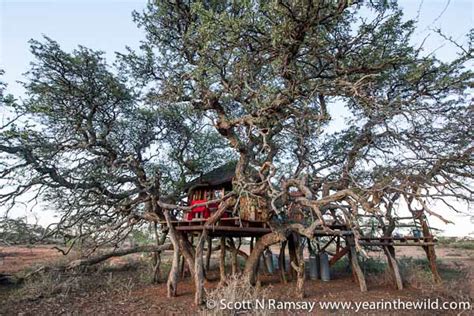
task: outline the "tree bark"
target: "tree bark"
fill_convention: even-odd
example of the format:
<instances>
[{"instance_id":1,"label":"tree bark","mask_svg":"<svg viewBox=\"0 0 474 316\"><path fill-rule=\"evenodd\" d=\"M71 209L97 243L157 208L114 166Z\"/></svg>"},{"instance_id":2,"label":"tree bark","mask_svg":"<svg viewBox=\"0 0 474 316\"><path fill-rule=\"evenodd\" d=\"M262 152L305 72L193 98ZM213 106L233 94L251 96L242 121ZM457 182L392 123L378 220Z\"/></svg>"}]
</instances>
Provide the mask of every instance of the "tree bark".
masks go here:
<instances>
[{"instance_id":1,"label":"tree bark","mask_svg":"<svg viewBox=\"0 0 474 316\"><path fill-rule=\"evenodd\" d=\"M388 264L388 266L393 276L397 289L402 290L403 288L403 284L398 265L394 255L394 247L392 246L385 246L387 247L383 247L384 252L387 258Z\"/></svg>"},{"instance_id":2,"label":"tree bark","mask_svg":"<svg viewBox=\"0 0 474 316\"><path fill-rule=\"evenodd\" d=\"M154 270L153 281L154 283L158 283L160 282L161 268L161 251L153 252ZM163 245L166 240L166 239L168 232L167 230L163 232L159 239L157 237L157 246ZM156 223L154 227L155 232L155 236L157 236L157 230Z\"/></svg>"},{"instance_id":3,"label":"tree bark","mask_svg":"<svg viewBox=\"0 0 474 316\"><path fill-rule=\"evenodd\" d=\"M173 248L172 244L166 244L159 246L153 245L139 246L122 249L116 250L103 254L97 256L84 259L75 260L63 267L69 269L76 268L82 266L88 266L96 264L106 260L110 258L115 257L122 256L134 253L143 252L152 252L168 250L174 249Z\"/></svg>"},{"instance_id":4,"label":"tree bark","mask_svg":"<svg viewBox=\"0 0 474 316\"><path fill-rule=\"evenodd\" d=\"M194 255L194 249L192 245L188 239L182 232L174 230L176 236L178 240L180 251L180 252L183 256L189 269L191 275L193 276L195 275L194 266L195 265L194 260L195 262Z\"/></svg>"},{"instance_id":5,"label":"tree bark","mask_svg":"<svg viewBox=\"0 0 474 316\"><path fill-rule=\"evenodd\" d=\"M203 257L203 253L204 243L207 239L208 232L205 228L200 235L196 246L195 265L195 278L194 276L195 284L195 304L198 306L204 304L204 276Z\"/></svg>"},{"instance_id":6,"label":"tree bark","mask_svg":"<svg viewBox=\"0 0 474 316\"><path fill-rule=\"evenodd\" d=\"M253 250L250 254L245 266L244 272L244 276L250 284L255 285L256 281L257 268L259 261L259 259L262 254L264 249L272 245L286 240L286 236L279 232L273 232L265 235L261 238L256 243Z\"/></svg>"},{"instance_id":7,"label":"tree bark","mask_svg":"<svg viewBox=\"0 0 474 316\"><path fill-rule=\"evenodd\" d=\"M295 269L297 273L297 284L296 288L297 292L297 297L301 299L305 297L304 287L305 279L305 264L303 254L303 250L302 239L298 234L295 239L296 239L296 254L297 264L294 265Z\"/></svg>"},{"instance_id":8,"label":"tree bark","mask_svg":"<svg viewBox=\"0 0 474 316\"><path fill-rule=\"evenodd\" d=\"M232 237L228 239L232 257L231 266L231 270L233 275L236 275L239 271L238 260L238 256L237 258L238 253L237 249L235 245L234 239Z\"/></svg>"},{"instance_id":9,"label":"tree bark","mask_svg":"<svg viewBox=\"0 0 474 316\"><path fill-rule=\"evenodd\" d=\"M212 238L210 237L208 237L207 244L208 245L206 251L206 262L205 269L206 273L208 273L210 268L210 264L212 252Z\"/></svg>"},{"instance_id":10,"label":"tree bark","mask_svg":"<svg viewBox=\"0 0 474 316\"><path fill-rule=\"evenodd\" d=\"M243 257L246 261L248 259L249 255L243 251L239 249L235 248L233 249L230 247L226 247L226 251L227 250L231 252L235 251L236 255L239 256ZM217 249L219 250L220 249L220 245Z\"/></svg>"},{"instance_id":11,"label":"tree bark","mask_svg":"<svg viewBox=\"0 0 474 316\"><path fill-rule=\"evenodd\" d=\"M433 276L433 280L437 283L441 283L442 279L439 273L436 262L436 255L435 251L434 246L423 246L423 248L426 254L429 264L429 266Z\"/></svg>"},{"instance_id":12,"label":"tree bark","mask_svg":"<svg viewBox=\"0 0 474 316\"><path fill-rule=\"evenodd\" d=\"M167 293L168 297L173 297L177 296L178 272L179 274L179 245L175 230L171 223L169 212L166 210L164 213L165 217L169 230L170 239L173 245L174 250L173 252L172 265L168 276L167 285Z\"/></svg>"},{"instance_id":13,"label":"tree bark","mask_svg":"<svg viewBox=\"0 0 474 316\"><path fill-rule=\"evenodd\" d=\"M224 284L225 282L226 277L225 268L225 256L226 254L225 237L221 237L220 242L221 247L220 252L219 270L220 272L220 284Z\"/></svg>"},{"instance_id":14,"label":"tree bark","mask_svg":"<svg viewBox=\"0 0 474 316\"><path fill-rule=\"evenodd\" d=\"M177 296L177 286L178 282L179 266L179 248L175 247L173 252L172 263L167 282L167 293L168 297L173 297ZM177 245L177 240L175 242Z\"/></svg>"},{"instance_id":15,"label":"tree bark","mask_svg":"<svg viewBox=\"0 0 474 316\"><path fill-rule=\"evenodd\" d=\"M286 272L286 267L285 250L287 242L288 241L283 241L281 244L279 256L279 265L280 275L281 281L285 284L287 283Z\"/></svg>"},{"instance_id":16,"label":"tree bark","mask_svg":"<svg viewBox=\"0 0 474 316\"><path fill-rule=\"evenodd\" d=\"M441 283L442 279L439 273L436 262L436 254L434 246L423 246L424 251L425 251L434 280L437 283ZM420 217L419 220L421 224L423 233L424 241L433 241L433 237L431 234L430 229L424 217Z\"/></svg>"},{"instance_id":17,"label":"tree bark","mask_svg":"<svg viewBox=\"0 0 474 316\"><path fill-rule=\"evenodd\" d=\"M305 269L304 260L299 260L299 264L297 266L294 262L290 262L293 269L297 272L297 280L296 289L297 297L300 298L304 298L305 296L304 288L305 276Z\"/></svg>"},{"instance_id":18,"label":"tree bark","mask_svg":"<svg viewBox=\"0 0 474 316\"><path fill-rule=\"evenodd\" d=\"M367 291L367 287L364 274L360 267L357 257L355 246L351 245L349 245L350 249L350 255L349 257L351 262L352 270L358 281L361 292L365 292Z\"/></svg>"},{"instance_id":19,"label":"tree bark","mask_svg":"<svg viewBox=\"0 0 474 316\"><path fill-rule=\"evenodd\" d=\"M296 240L295 235L296 234L292 233L291 234L288 238L288 245L289 253L290 265L296 264L297 267L298 265L298 261L296 251ZM290 269L290 274L291 280L296 280L297 276L296 270L292 269Z\"/></svg>"},{"instance_id":20,"label":"tree bark","mask_svg":"<svg viewBox=\"0 0 474 316\"><path fill-rule=\"evenodd\" d=\"M186 276L186 265L184 256L180 255L179 261L180 263L180 269L181 277L183 280Z\"/></svg>"}]
</instances>

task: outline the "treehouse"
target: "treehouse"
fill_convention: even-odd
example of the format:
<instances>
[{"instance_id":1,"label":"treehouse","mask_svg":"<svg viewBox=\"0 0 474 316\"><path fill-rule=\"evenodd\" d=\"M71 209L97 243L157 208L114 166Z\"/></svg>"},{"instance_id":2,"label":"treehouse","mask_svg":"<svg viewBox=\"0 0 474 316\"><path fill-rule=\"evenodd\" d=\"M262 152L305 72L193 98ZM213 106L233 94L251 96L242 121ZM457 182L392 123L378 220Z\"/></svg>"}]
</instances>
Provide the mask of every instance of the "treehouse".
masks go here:
<instances>
[{"instance_id":1,"label":"treehouse","mask_svg":"<svg viewBox=\"0 0 474 316\"><path fill-rule=\"evenodd\" d=\"M363 270L359 263L356 247L363 247L370 251L377 249L386 255L389 269L393 276L395 287L402 290L403 286L395 255L395 246L414 246L421 247L425 250L435 281L440 280L435 261L436 257L434 250L435 241L425 216L421 213L411 218L392 218L396 222L409 219L415 220L418 234L411 236L398 236L393 233L393 228L376 214L356 214L355 223L360 223L357 230L333 209L329 209L321 215L324 219L324 226L309 209L297 201L304 196L299 190L289 190L287 205L282 206L278 216L272 212L267 199L257 196L241 194L235 206L228 207L225 211L218 208L222 205L220 200L233 190L236 162L231 162L202 175L186 184L184 189L187 194L184 211L173 219L161 224L175 227L170 233L176 234L195 254L195 258L202 258L204 254L204 241L207 241L204 272L210 274L210 262L213 249L213 240L220 239L219 251L220 255L219 268L221 280L225 280L225 252L230 251L232 255L232 274L241 269L247 274L250 281L254 285L256 274L260 273L259 267L266 266L266 271L271 274L278 270L280 280L286 283L288 277L297 281L298 293L304 292L301 286L305 278L305 260L310 265L310 278L328 281L330 277L330 268L344 257L348 257L348 262L361 291L367 291L367 286ZM365 234L364 223L367 217L383 226L378 234ZM196 295L196 302L202 302L202 274L196 268L194 277L199 280ZM311 232L300 233L294 227L308 227L311 222ZM273 252L278 253L278 268L273 267ZM238 264L237 255L245 259L245 268ZM249 243L249 253L239 248L247 242ZM193 267L192 255L188 255L188 266ZM221 217L213 216L219 209L222 213ZM303 250L306 246L309 257L305 256ZM181 266L182 273L185 273L183 260Z\"/></svg>"},{"instance_id":2,"label":"treehouse","mask_svg":"<svg viewBox=\"0 0 474 316\"><path fill-rule=\"evenodd\" d=\"M235 175L236 162L230 162L207 173L193 180L185 185L184 190L187 191L187 205L191 207L190 211L184 212L183 221L190 221L199 222L208 218L218 209L219 203L209 203L210 201L220 199L232 190L232 181ZM239 214L233 214L232 210L226 210L220 219L220 223L226 226L233 226L230 224L236 224L249 227L264 226L269 219L268 210L265 199L257 197L249 197L243 196L240 200ZM231 217L234 215L241 215L238 217ZM233 223L238 219L240 223Z\"/></svg>"},{"instance_id":3,"label":"treehouse","mask_svg":"<svg viewBox=\"0 0 474 316\"><path fill-rule=\"evenodd\" d=\"M203 205L201 205L209 201L219 199L232 190L232 182L235 172L235 162L232 162L215 169L208 173L204 174L185 185L184 191L187 191L187 204L193 208L184 214L184 220L191 221L197 219L207 219L218 209L218 203L214 203ZM226 212L223 216L223 218L227 218L229 214Z\"/></svg>"}]
</instances>

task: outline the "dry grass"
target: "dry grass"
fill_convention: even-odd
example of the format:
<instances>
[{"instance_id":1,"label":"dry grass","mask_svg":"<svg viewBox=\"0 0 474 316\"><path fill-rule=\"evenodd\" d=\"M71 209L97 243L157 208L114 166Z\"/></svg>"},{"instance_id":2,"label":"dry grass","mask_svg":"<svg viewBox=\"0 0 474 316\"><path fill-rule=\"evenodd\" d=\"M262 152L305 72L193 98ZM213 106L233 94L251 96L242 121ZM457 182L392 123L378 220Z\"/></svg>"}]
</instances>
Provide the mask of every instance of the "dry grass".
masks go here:
<instances>
[{"instance_id":1,"label":"dry grass","mask_svg":"<svg viewBox=\"0 0 474 316\"><path fill-rule=\"evenodd\" d=\"M257 286L252 286L240 275L229 277L225 285L217 287L217 288L207 294L207 300L211 300L215 302L220 302L221 300L225 300L225 302L236 302L247 301L254 302L258 299L268 299L272 290L271 285L264 288L262 288L258 283ZM243 315L251 313L253 315L269 315L271 311L259 310L255 310L251 311L242 309L238 310L224 310L217 307L211 310L207 309L203 311L203 315Z\"/></svg>"},{"instance_id":2,"label":"dry grass","mask_svg":"<svg viewBox=\"0 0 474 316\"><path fill-rule=\"evenodd\" d=\"M404 282L407 286L420 290L423 294L431 297L435 297L446 300L457 301L473 301L473 299L470 295L470 278L469 271L460 267L456 269L441 262L438 263L438 269L442 277L443 281L439 283L434 282L431 272L427 268L427 263L423 260L419 260L405 259L401 265Z\"/></svg>"},{"instance_id":3,"label":"dry grass","mask_svg":"<svg viewBox=\"0 0 474 316\"><path fill-rule=\"evenodd\" d=\"M400 271L403 281L405 287L419 290L423 295L444 300L457 301L470 301L474 300L470 296L470 279L469 270L460 266L456 267L446 264L442 262L438 262L438 269L444 282L440 283L434 282L431 272L429 269L427 260L423 259L402 258L398 260ZM369 283L386 286L393 286L394 283L393 276L384 260L371 259L365 262L366 275Z\"/></svg>"},{"instance_id":4,"label":"dry grass","mask_svg":"<svg viewBox=\"0 0 474 316\"><path fill-rule=\"evenodd\" d=\"M72 292L80 290L82 287L84 280L83 276L81 274L67 275L53 271L47 271L35 274L33 277L26 279L22 286L18 290L14 298L12 299L19 298L27 300L33 300L58 295L58 296L67 297Z\"/></svg>"},{"instance_id":5,"label":"dry grass","mask_svg":"<svg viewBox=\"0 0 474 316\"><path fill-rule=\"evenodd\" d=\"M57 268L65 265L69 262L66 258L62 258L53 262L50 262L47 268L40 264L31 267L19 274L24 278L24 282L9 291L8 300L12 302L33 301L44 298L53 297L66 298L74 293L78 293L90 290L97 290L125 297L129 297L136 288L142 285L152 283L153 279L153 268L149 260L145 258L138 258L128 257L118 262L106 262L92 267L66 271ZM162 264L164 270L167 264Z\"/></svg>"}]
</instances>

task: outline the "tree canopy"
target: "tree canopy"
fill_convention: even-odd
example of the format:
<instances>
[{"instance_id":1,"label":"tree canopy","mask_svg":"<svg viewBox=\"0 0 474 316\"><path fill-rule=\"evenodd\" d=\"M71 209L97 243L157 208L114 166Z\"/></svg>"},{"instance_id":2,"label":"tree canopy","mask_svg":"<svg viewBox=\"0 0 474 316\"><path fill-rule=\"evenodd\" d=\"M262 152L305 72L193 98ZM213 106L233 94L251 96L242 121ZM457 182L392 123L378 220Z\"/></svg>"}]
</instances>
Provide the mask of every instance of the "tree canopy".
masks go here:
<instances>
[{"instance_id":1,"label":"tree canopy","mask_svg":"<svg viewBox=\"0 0 474 316\"><path fill-rule=\"evenodd\" d=\"M467 67L472 60L473 31L468 36L468 47L461 47L457 59L447 62L425 52L410 41L417 23L405 19L395 1L272 1L199 1L168 0L150 2L144 12L134 13L134 19L147 36L140 49L119 54L118 68L109 66L101 53L81 46L68 54L49 38L30 42L35 59L24 84L28 96L23 100L3 102L15 114L14 121L3 126L0 137L2 191L0 201L9 204L28 191L52 203L61 215L58 232L80 226L83 234L120 238L139 223L163 219L165 209L179 210L180 190L186 181L231 159L238 158L233 188L237 199L244 194L263 197L280 225L286 225L285 216L289 202L295 202L305 210L307 226L293 228L309 237L314 223L324 224L330 217L353 223L355 215L366 212L390 219L395 204L404 199L411 212L422 211L443 218L429 207L434 200L450 205L451 198L472 201L473 147L472 85L473 72ZM333 122L341 113L348 114L345 126L334 131ZM295 199L288 193L296 188L304 194ZM251 176L252 170L259 171L259 180Z\"/></svg>"}]
</instances>

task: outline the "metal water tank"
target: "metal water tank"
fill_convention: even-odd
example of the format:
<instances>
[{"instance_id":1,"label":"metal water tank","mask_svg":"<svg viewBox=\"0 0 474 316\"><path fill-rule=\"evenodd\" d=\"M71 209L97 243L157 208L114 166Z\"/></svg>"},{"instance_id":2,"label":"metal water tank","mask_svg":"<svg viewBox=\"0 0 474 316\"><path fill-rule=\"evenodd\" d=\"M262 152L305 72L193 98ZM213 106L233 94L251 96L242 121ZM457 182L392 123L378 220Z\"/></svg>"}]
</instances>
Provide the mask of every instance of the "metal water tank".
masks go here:
<instances>
[{"instance_id":1,"label":"metal water tank","mask_svg":"<svg viewBox=\"0 0 474 316\"><path fill-rule=\"evenodd\" d=\"M309 258L309 267L310 279L312 280L316 280L320 278L320 275L319 258L316 254L312 253Z\"/></svg>"},{"instance_id":2,"label":"metal water tank","mask_svg":"<svg viewBox=\"0 0 474 316\"><path fill-rule=\"evenodd\" d=\"M264 261L268 271L271 275L274 271L273 258L272 252L270 251L265 251L264 254Z\"/></svg>"},{"instance_id":3,"label":"metal water tank","mask_svg":"<svg viewBox=\"0 0 474 316\"><path fill-rule=\"evenodd\" d=\"M330 270L328 254L326 252L322 252L319 256L320 262L320 268L321 280L324 281L330 281Z\"/></svg>"}]
</instances>

